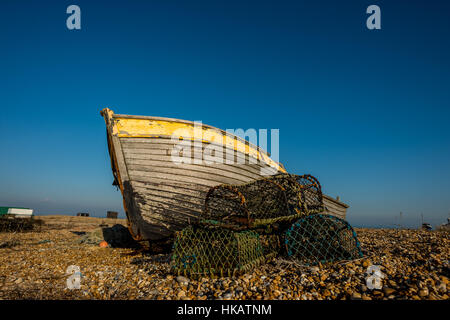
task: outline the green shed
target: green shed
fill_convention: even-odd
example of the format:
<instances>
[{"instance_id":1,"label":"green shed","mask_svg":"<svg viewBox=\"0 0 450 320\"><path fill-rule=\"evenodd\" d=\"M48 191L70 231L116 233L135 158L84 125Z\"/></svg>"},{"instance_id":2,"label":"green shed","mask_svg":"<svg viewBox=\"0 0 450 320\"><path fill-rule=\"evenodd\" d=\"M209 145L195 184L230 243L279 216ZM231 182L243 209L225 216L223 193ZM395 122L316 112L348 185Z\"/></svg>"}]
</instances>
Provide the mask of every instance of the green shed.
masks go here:
<instances>
[{"instance_id":1,"label":"green shed","mask_svg":"<svg viewBox=\"0 0 450 320\"><path fill-rule=\"evenodd\" d=\"M32 216L33 214L33 209L21 207L0 207L0 216L11 215L24 217L22 216Z\"/></svg>"}]
</instances>

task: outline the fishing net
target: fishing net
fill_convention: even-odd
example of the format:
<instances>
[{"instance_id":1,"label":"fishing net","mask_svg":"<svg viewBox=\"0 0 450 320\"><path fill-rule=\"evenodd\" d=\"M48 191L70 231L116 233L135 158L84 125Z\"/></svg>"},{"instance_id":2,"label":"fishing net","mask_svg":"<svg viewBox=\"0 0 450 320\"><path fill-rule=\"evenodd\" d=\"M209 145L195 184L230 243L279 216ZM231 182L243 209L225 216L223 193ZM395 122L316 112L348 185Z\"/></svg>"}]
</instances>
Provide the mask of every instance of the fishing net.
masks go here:
<instances>
[{"instance_id":1,"label":"fishing net","mask_svg":"<svg viewBox=\"0 0 450 320\"><path fill-rule=\"evenodd\" d=\"M253 182L241 185L228 185L224 184L211 188L207 194L205 201L205 206L202 215L203 220L207 222L215 221L223 227L231 228L238 230L277 223L291 221L310 214L320 212L324 210L321 188L318 180L309 175L301 175L280 174L257 180Z\"/></svg>"},{"instance_id":2,"label":"fishing net","mask_svg":"<svg viewBox=\"0 0 450 320\"><path fill-rule=\"evenodd\" d=\"M356 234L350 225L344 220L333 216L322 214L315 214L300 219L293 224L285 233L284 240L288 256L295 260L299 263L305 265L312 265L320 263L333 262L343 260L351 260L362 257L362 253L358 239Z\"/></svg>"},{"instance_id":3,"label":"fishing net","mask_svg":"<svg viewBox=\"0 0 450 320\"><path fill-rule=\"evenodd\" d=\"M214 276L232 276L249 270L255 266L260 264L275 255L279 245L278 239L273 236L261 236L257 233L251 230L243 231L235 231L224 228L196 226L189 226L176 234L176 238L174 243L171 261L171 268L174 273L195 276L205 275Z\"/></svg>"},{"instance_id":4,"label":"fishing net","mask_svg":"<svg viewBox=\"0 0 450 320\"><path fill-rule=\"evenodd\" d=\"M279 174L241 185L219 185L210 189L206 196L204 209L200 220L195 224L177 233L172 253L171 264L172 271L178 274L191 275L230 276L249 270L281 252L285 248L289 257L304 265L311 265L342 260L350 260L361 257L362 253L356 234L346 221L323 213L325 209L320 184L316 178L310 175ZM280 245L280 238L283 238L284 246Z\"/></svg>"},{"instance_id":5,"label":"fishing net","mask_svg":"<svg viewBox=\"0 0 450 320\"><path fill-rule=\"evenodd\" d=\"M283 174L279 174L268 178L281 185L286 191L286 197L288 201L290 210L297 210L307 214L323 212L325 208L323 202L323 197L320 183L314 176L307 174L303 175Z\"/></svg>"},{"instance_id":6,"label":"fishing net","mask_svg":"<svg viewBox=\"0 0 450 320\"><path fill-rule=\"evenodd\" d=\"M0 232L22 232L36 230L40 230L43 223L40 219L27 218L23 218L19 217L20 218L4 216L0 218Z\"/></svg>"}]
</instances>

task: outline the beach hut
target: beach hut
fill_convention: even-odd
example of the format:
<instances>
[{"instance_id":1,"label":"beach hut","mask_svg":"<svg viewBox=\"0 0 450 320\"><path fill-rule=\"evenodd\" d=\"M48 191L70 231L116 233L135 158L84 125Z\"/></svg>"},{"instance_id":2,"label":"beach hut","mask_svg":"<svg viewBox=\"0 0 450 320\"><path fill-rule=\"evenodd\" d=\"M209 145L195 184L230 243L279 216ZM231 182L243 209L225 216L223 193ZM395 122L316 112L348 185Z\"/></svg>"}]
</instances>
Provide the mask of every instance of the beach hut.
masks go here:
<instances>
[{"instance_id":1,"label":"beach hut","mask_svg":"<svg viewBox=\"0 0 450 320\"><path fill-rule=\"evenodd\" d=\"M112 211L107 211L107 218L116 219L118 218L118 212Z\"/></svg>"}]
</instances>

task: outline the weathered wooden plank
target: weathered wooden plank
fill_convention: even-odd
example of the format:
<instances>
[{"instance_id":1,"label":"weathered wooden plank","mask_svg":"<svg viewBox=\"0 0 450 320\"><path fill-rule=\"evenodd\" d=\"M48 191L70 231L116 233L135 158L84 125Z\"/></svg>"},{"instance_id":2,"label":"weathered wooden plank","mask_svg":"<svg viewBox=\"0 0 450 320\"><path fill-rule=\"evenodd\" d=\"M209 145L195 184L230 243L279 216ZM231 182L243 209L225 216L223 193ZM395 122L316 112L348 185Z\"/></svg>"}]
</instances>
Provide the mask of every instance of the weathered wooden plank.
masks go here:
<instances>
[{"instance_id":1,"label":"weathered wooden plank","mask_svg":"<svg viewBox=\"0 0 450 320\"><path fill-rule=\"evenodd\" d=\"M183 195L187 197L191 197L200 199L204 199L205 193L209 190L208 186L202 189L200 191L197 185L193 187L188 185L182 186L179 185L175 186L168 184L161 184L147 183L136 181L132 181L133 189L138 191L142 190L150 190L164 194L168 193L175 194Z\"/></svg>"},{"instance_id":2,"label":"weathered wooden plank","mask_svg":"<svg viewBox=\"0 0 450 320\"><path fill-rule=\"evenodd\" d=\"M181 204L186 203L186 207L197 210L202 208L204 204L205 197L190 197L189 195L177 193L173 193L162 191L154 190L146 188L139 187L135 187L134 190L140 194L141 200L147 200L166 201L169 203L177 204Z\"/></svg>"},{"instance_id":3,"label":"weathered wooden plank","mask_svg":"<svg viewBox=\"0 0 450 320\"><path fill-rule=\"evenodd\" d=\"M164 225L168 230L180 230L184 227L189 223L197 221L199 215L193 215L187 214L185 210L172 206L164 205L147 204L141 206L142 217L146 222L151 223ZM164 221L159 221L155 220L154 216L161 216L164 215Z\"/></svg>"},{"instance_id":4,"label":"weathered wooden plank","mask_svg":"<svg viewBox=\"0 0 450 320\"><path fill-rule=\"evenodd\" d=\"M200 191L205 189L209 190L213 186L218 185L214 183L209 181L201 181L200 184L198 180L194 183L179 180L169 179L167 177L149 176L141 176L137 175L133 177L133 182L136 182L150 184L161 184L161 185L165 184L173 186L177 186L180 188L186 188L190 186Z\"/></svg>"},{"instance_id":5,"label":"weathered wooden plank","mask_svg":"<svg viewBox=\"0 0 450 320\"><path fill-rule=\"evenodd\" d=\"M182 228L186 226L186 222L191 221L197 220L197 215L189 214L184 210L180 210L174 207L165 206L158 204L154 204L150 203L140 205L140 210L142 218L148 223L158 225L162 225L167 229L171 230L174 224L176 228Z\"/></svg>"},{"instance_id":6,"label":"weathered wooden plank","mask_svg":"<svg viewBox=\"0 0 450 320\"><path fill-rule=\"evenodd\" d=\"M166 206L166 207L155 205L146 205L141 208L142 216L145 222L152 223L162 225L169 230L180 230L185 227L190 223L194 222L198 220L198 216L193 216L187 215L184 210L178 210L177 208L171 207ZM165 216L163 221L157 221L153 218L157 215L161 215L164 214Z\"/></svg>"},{"instance_id":7,"label":"weathered wooden plank","mask_svg":"<svg viewBox=\"0 0 450 320\"><path fill-rule=\"evenodd\" d=\"M222 164L203 165L195 164L189 164L181 163L179 164L171 162L157 160L139 159L135 159L131 158L126 160L129 166L141 166L153 168L162 167L166 168L181 169L192 171L204 172L211 173L220 173L220 175L228 176L232 177L237 175L251 179L257 179L261 178L261 175L249 171L242 168L244 166L233 166Z\"/></svg>"},{"instance_id":8,"label":"weathered wooden plank","mask_svg":"<svg viewBox=\"0 0 450 320\"><path fill-rule=\"evenodd\" d=\"M348 209L331 200L324 197L323 200L324 204L326 207L327 208L326 213L336 216L340 218L345 219L346 215L346 210Z\"/></svg>"},{"instance_id":9,"label":"weathered wooden plank","mask_svg":"<svg viewBox=\"0 0 450 320\"><path fill-rule=\"evenodd\" d=\"M239 152L233 152L229 155L225 153L221 155L211 155L203 150L199 148L191 148L189 152L180 153L179 150L175 150L174 152L172 148L124 148L124 153L126 157L133 158L137 156L144 155L148 155L152 156L157 155L167 156L170 161L182 161L192 159L196 159L208 161L223 164L257 164L267 166L264 162L257 159L257 158L246 155Z\"/></svg>"},{"instance_id":10,"label":"weathered wooden plank","mask_svg":"<svg viewBox=\"0 0 450 320\"><path fill-rule=\"evenodd\" d=\"M228 171L215 169L209 171L208 168L200 168L196 167L195 169L183 164L171 166L152 166L130 163L128 163L128 169L131 171L156 172L172 174L179 175L183 175L194 176L200 178L210 179L213 177L215 181L222 181L216 178L232 179L236 183L243 183L254 180L256 178Z\"/></svg>"},{"instance_id":11,"label":"weathered wooden plank","mask_svg":"<svg viewBox=\"0 0 450 320\"><path fill-rule=\"evenodd\" d=\"M245 183L245 180L240 180L232 179L225 177L217 175L209 174L202 174L195 172L195 173L186 171L184 172L170 173L158 171L157 170L150 172L140 170L130 169L129 174L130 178L139 181L151 181L155 178L165 179L174 181L178 181L188 183L194 183L209 186L214 186L223 183L230 184Z\"/></svg>"},{"instance_id":12,"label":"weathered wooden plank","mask_svg":"<svg viewBox=\"0 0 450 320\"><path fill-rule=\"evenodd\" d=\"M144 138L148 140L135 141L137 140L128 140L129 138L120 138L122 145L127 148L132 149L173 149L174 147L181 148L190 148L188 147L199 149L218 150L216 151L222 150L224 153L228 151L232 152L235 151L234 148L226 145L214 142L200 141L182 140L172 141L168 139L154 138ZM236 151L237 152L243 154L247 154L242 152ZM130 138L132 139L136 139L138 138Z\"/></svg>"},{"instance_id":13,"label":"weathered wooden plank","mask_svg":"<svg viewBox=\"0 0 450 320\"><path fill-rule=\"evenodd\" d=\"M221 133L224 136L226 136L232 139L236 139L236 140L249 146L270 157L270 154L265 150L256 145L255 145L244 139L240 137L227 132L221 129L210 126L205 124L201 124L203 128L209 128ZM194 125L194 122L185 120L168 118L154 117L143 116L121 115L113 115L114 118L120 120L120 118L130 119L151 120L158 120L189 124ZM170 140L173 138L168 136L162 135L157 136L159 137L147 137L143 138L135 137L124 137L121 139L159 139Z\"/></svg>"},{"instance_id":14,"label":"weathered wooden plank","mask_svg":"<svg viewBox=\"0 0 450 320\"><path fill-rule=\"evenodd\" d=\"M173 141L169 139L157 138L141 138L138 140L136 140L140 138L119 138L124 148L137 149L152 149L156 148L163 149L173 149L174 147L181 148L191 148L202 149L215 150L219 152L220 150L224 153L228 151L229 152L233 152L235 151L243 155L248 155L248 153L243 151L244 150L238 151L232 146L222 144L214 142L194 140L179 140ZM255 154L251 156L256 157Z\"/></svg>"},{"instance_id":15,"label":"weathered wooden plank","mask_svg":"<svg viewBox=\"0 0 450 320\"><path fill-rule=\"evenodd\" d=\"M323 203L327 205L327 206L336 210L345 211L346 209L346 208L337 204L336 203L329 200L325 198L322 200L325 202Z\"/></svg>"},{"instance_id":16,"label":"weathered wooden plank","mask_svg":"<svg viewBox=\"0 0 450 320\"><path fill-rule=\"evenodd\" d=\"M147 207L145 206L151 207L166 208L164 209L170 208L182 213L187 217L196 218L200 215L202 208L203 207L201 203L194 203L183 201L174 200L173 198L156 196L147 193L145 194L141 194L145 202L141 202L141 209Z\"/></svg>"},{"instance_id":17,"label":"weathered wooden plank","mask_svg":"<svg viewBox=\"0 0 450 320\"><path fill-rule=\"evenodd\" d=\"M192 165L202 167L215 168L235 172L240 172L244 175L252 176L257 179L262 177L261 172L261 168L268 168L268 166L263 166L256 164L222 164L214 163L206 165L198 164L193 164L183 163L181 164ZM143 161L141 162L134 162L137 164L145 164L145 161L152 161L155 165L159 162L168 163L173 163L171 157L166 155L157 155L141 154L125 153L126 161L131 163L135 161Z\"/></svg>"}]
</instances>

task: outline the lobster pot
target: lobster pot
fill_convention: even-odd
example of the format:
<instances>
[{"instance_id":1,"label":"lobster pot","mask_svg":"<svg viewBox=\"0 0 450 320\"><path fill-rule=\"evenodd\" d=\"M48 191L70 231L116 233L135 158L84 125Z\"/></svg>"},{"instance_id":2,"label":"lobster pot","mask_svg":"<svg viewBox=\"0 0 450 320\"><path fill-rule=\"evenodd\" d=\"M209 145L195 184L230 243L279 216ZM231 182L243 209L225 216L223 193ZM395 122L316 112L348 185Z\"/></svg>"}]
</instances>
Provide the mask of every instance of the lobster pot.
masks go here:
<instances>
[{"instance_id":1,"label":"lobster pot","mask_svg":"<svg viewBox=\"0 0 450 320\"><path fill-rule=\"evenodd\" d=\"M248 271L255 266L260 264L276 254L271 247L265 247L258 233L249 230L239 232L228 229L211 227L189 226L176 234L171 261L171 268L174 273L192 276L200 276L204 275L215 276L231 276Z\"/></svg>"},{"instance_id":2,"label":"lobster pot","mask_svg":"<svg viewBox=\"0 0 450 320\"><path fill-rule=\"evenodd\" d=\"M333 216L321 214L315 214L300 219L296 222L285 232L284 239L288 256L297 262L304 265L314 265L320 263L334 262L342 260L351 260L359 258L363 256L357 236L355 232L348 222L339 218Z\"/></svg>"},{"instance_id":3,"label":"lobster pot","mask_svg":"<svg viewBox=\"0 0 450 320\"><path fill-rule=\"evenodd\" d=\"M309 175L297 176L299 175L280 174L241 185L221 185L211 188L208 193L205 200L205 208L202 214L203 218L208 221L219 221L222 226L236 226L255 227L263 225L267 225L279 222L293 221L299 218L313 213L322 212L324 209L320 183L315 178Z\"/></svg>"},{"instance_id":4,"label":"lobster pot","mask_svg":"<svg viewBox=\"0 0 450 320\"><path fill-rule=\"evenodd\" d=\"M201 216L206 220L220 221L222 226L230 226L228 225L250 227L255 224L263 224L266 222L275 222L274 218L284 217L290 215L289 209L287 203L285 191L282 187L268 179L262 179L251 183L239 186L231 185L220 185L212 188L208 193L205 200L205 209Z\"/></svg>"},{"instance_id":5,"label":"lobster pot","mask_svg":"<svg viewBox=\"0 0 450 320\"><path fill-rule=\"evenodd\" d=\"M306 214L319 213L324 211L325 207L323 201L323 196L320 183L314 176L307 174L303 175L285 174L278 174L268 178L272 181L278 184L284 188L290 211L300 211Z\"/></svg>"},{"instance_id":6,"label":"lobster pot","mask_svg":"<svg viewBox=\"0 0 450 320\"><path fill-rule=\"evenodd\" d=\"M282 248L279 235L274 233L272 234L262 234L260 233L259 235L263 250L265 258L266 257L271 258L277 256L280 252Z\"/></svg>"}]
</instances>

